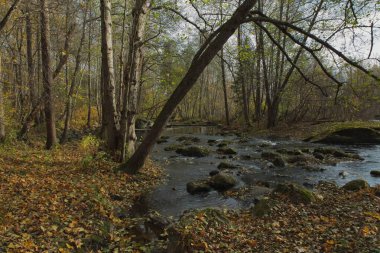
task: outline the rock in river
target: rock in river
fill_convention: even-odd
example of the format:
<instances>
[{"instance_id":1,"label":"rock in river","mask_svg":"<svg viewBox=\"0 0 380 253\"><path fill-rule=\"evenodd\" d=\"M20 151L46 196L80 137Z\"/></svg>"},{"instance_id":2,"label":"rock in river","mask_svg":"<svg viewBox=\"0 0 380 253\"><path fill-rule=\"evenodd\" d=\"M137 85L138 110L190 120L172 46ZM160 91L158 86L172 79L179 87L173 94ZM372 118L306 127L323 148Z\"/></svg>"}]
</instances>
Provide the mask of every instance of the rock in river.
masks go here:
<instances>
[{"instance_id":1,"label":"rock in river","mask_svg":"<svg viewBox=\"0 0 380 253\"><path fill-rule=\"evenodd\" d=\"M233 187L237 184L237 180L231 175L221 172L211 177L210 181L210 185L215 189L219 191L222 191L227 190Z\"/></svg>"},{"instance_id":2,"label":"rock in river","mask_svg":"<svg viewBox=\"0 0 380 253\"><path fill-rule=\"evenodd\" d=\"M240 167L237 165L232 164L224 162L221 162L218 166L217 168L221 170L224 169L235 169Z\"/></svg>"},{"instance_id":3,"label":"rock in river","mask_svg":"<svg viewBox=\"0 0 380 253\"><path fill-rule=\"evenodd\" d=\"M193 157L204 157L208 155L209 155L210 151L207 149L203 147L199 146L192 146L188 147L178 148L176 151L176 153L186 156Z\"/></svg>"},{"instance_id":4,"label":"rock in river","mask_svg":"<svg viewBox=\"0 0 380 253\"><path fill-rule=\"evenodd\" d=\"M211 188L209 180L198 180L191 182L187 183L186 188L188 193L189 192L190 194L194 194L206 192L210 191L213 188Z\"/></svg>"},{"instance_id":5,"label":"rock in river","mask_svg":"<svg viewBox=\"0 0 380 253\"><path fill-rule=\"evenodd\" d=\"M226 147L221 148L217 149L217 151L219 154L230 155L234 155L238 153L234 150L234 149Z\"/></svg>"},{"instance_id":6,"label":"rock in river","mask_svg":"<svg viewBox=\"0 0 380 253\"><path fill-rule=\"evenodd\" d=\"M371 176L376 177L380 177L380 170L373 170L370 172Z\"/></svg>"},{"instance_id":7,"label":"rock in river","mask_svg":"<svg viewBox=\"0 0 380 253\"><path fill-rule=\"evenodd\" d=\"M363 189L369 188L369 187L368 183L364 180L360 179L355 179L357 180L353 180L344 185L342 188L349 191L357 191Z\"/></svg>"}]
</instances>

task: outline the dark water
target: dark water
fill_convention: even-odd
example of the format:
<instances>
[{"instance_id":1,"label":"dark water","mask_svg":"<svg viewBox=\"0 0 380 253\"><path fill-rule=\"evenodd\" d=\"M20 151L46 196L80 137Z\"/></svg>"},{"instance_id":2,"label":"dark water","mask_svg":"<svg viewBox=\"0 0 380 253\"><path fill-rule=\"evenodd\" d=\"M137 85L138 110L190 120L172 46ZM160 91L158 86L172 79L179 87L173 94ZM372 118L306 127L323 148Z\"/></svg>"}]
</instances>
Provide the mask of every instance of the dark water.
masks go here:
<instances>
[{"instance_id":1,"label":"dark water","mask_svg":"<svg viewBox=\"0 0 380 253\"><path fill-rule=\"evenodd\" d=\"M274 185L280 182L294 182L311 185L315 184L321 180L335 181L339 186L353 179L362 178L368 181L370 185L380 184L380 178L370 177L370 171L374 169L380 169L380 146L361 147L343 146L339 148L360 154L366 160L351 162L343 162L333 166L325 166L326 170L322 172L310 172L300 168L264 168L261 160L243 160L240 156L260 157L262 150L273 148L312 148L320 145L295 141L277 141L252 138L243 139L236 136L227 136L215 135L220 131L216 128L210 127L181 127L166 130L165 135L170 136L169 142L156 145L151 158L163 166L168 176L166 181L144 197L145 208L156 210L163 215L177 217L186 210L195 208L216 207L236 209L249 205L249 203L226 197L215 191L202 195L191 195L186 192L186 183L194 180L207 178L210 171L217 169L217 165L222 161L240 165L245 170L242 174L240 170L233 171L234 175L239 181L237 188L243 186L251 186L257 181L265 181ZM207 147L213 151L210 156L202 158L191 158L178 155L173 151L164 151L164 148L177 142L177 137L186 135L200 138L201 142L195 144ZM232 142L228 146L236 150L239 154L231 158L222 159L216 152L217 146L209 147L207 141L211 139L220 141L224 140ZM346 172L345 178L338 175L342 171ZM263 193L259 191L252 193L258 196Z\"/></svg>"}]
</instances>

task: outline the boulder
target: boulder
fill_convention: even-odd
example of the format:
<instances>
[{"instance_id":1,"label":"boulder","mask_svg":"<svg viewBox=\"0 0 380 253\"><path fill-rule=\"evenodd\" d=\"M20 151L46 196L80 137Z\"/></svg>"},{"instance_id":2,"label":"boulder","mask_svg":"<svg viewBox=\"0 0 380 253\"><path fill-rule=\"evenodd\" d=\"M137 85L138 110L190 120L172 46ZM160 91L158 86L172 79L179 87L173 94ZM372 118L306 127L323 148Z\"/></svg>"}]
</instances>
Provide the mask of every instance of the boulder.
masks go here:
<instances>
[{"instance_id":1,"label":"boulder","mask_svg":"<svg viewBox=\"0 0 380 253\"><path fill-rule=\"evenodd\" d=\"M212 139L210 139L206 142L211 146L213 146L216 142L216 140Z\"/></svg>"},{"instance_id":2,"label":"boulder","mask_svg":"<svg viewBox=\"0 0 380 253\"><path fill-rule=\"evenodd\" d=\"M380 177L380 170L372 170L370 173L371 176L376 177Z\"/></svg>"},{"instance_id":3,"label":"boulder","mask_svg":"<svg viewBox=\"0 0 380 253\"><path fill-rule=\"evenodd\" d=\"M257 217L261 217L267 215L269 215L274 205L274 201L267 198L262 198L264 199L260 199L255 205L252 210L252 214Z\"/></svg>"},{"instance_id":4,"label":"boulder","mask_svg":"<svg viewBox=\"0 0 380 253\"><path fill-rule=\"evenodd\" d=\"M221 172L217 170L212 170L214 171L209 172L209 175L212 176L216 175L217 174Z\"/></svg>"},{"instance_id":5,"label":"boulder","mask_svg":"<svg viewBox=\"0 0 380 253\"><path fill-rule=\"evenodd\" d=\"M221 148L217 149L217 151L219 154L228 155L234 155L238 153L234 150L234 149L226 147Z\"/></svg>"},{"instance_id":6,"label":"boulder","mask_svg":"<svg viewBox=\"0 0 380 253\"><path fill-rule=\"evenodd\" d=\"M196 137L188 136L182 136L176 139L176 140L180 142L186 141L189 142L200 142L200 138Z\"/></svg>"},{"instance_id":7,"label":"boulder","mask_svg":"<svg viewBox=\"0 0 380 253\"><path fill-rule=\"evenodd\" d=\"M298 155L294 156L288 157L286 161L289 163L294 164L302 165L313 164L317 163L316 159L313 156L309 155Z\"/></svg>"},{"instance_id":8,"label":"boulder","mask_svg":"<svg viewBox=\"0 0 380 253\"><path fill-rule=\"evenodd\" d=\"M277 167L285 167L286 163L282 157L277 157L279 158L275 158L273 161L273 164Z\"/></svg>"},{"instance_id":9,"label":"boulder","mask_svg":"<svg viewBox=\"0 0 380 253\"><path fill-rule=\"evenodd\" d=\"M313 155L316 159L320 160L324 160L325 156L321 153L317 152L314 152Z\"/></svg>"},{"instance_id":10,"label":"boulder","mask_svg":"<svg viewBox=\"0 0 380 253\"><path fill-rule=\"evenodd\" d=\"M163 138L159 138L161 139L157 140L157 144L167 143L168 141L168 139Z\"/></svg>"},{"instance_id":11,"label":"boulder","mask_svg":"<svg viewBox=\"0 0 380 253\"><path fill-rule=\"evenodd\" d=\"M193 194L202 193L211 191L212 188L211 187L208 180L197 180L195 181L194 181L187 183L186 188L188 193Z\"/></svg>"},{"instance_id":12,"label":"boulder","mask_svg":"<svg viewBox=\"0 0 380 253\"><path fill-rule=\"evenodd\" d=\"M329 144L335 144L339 145L340 144L346 145L365 144L380 144L380 132L374 129L365 127L359 127L357 128L347 128L335 131L330 133L325 136L314 141L315 142Z\"/></svg>"},{"instance_id":13,"label":"boulder","mask_svg":"<svg viewBox=\"0 0 380 253\"><path fill-rule=\"evenodd\" d=\"M269 151L265 151L263 152L262 152L261 156L262 158L267 160L272 161L277 158L281 158L282 156L278 153Z\"/></svg>"},{"instance_id":14,"label":"boulder","mask_svg":"<svg viewBox=\"0 0 380 253\"><path fill-rule=\"evenodd\" d=\"M321 167L308 165L307 166L303 166L302 169L310 172L321 172L326 170L326 169Z\"/></svg>"},{"instance_id":15,"label":"boulder","mask_svg":"<svg viewBox=\"0 0 380 253\"><path fill-rule=\"evenodd\" d=\"M288 149L282 148L284 149L278 149L275 151L281 154L292 155L302 155L302 151L297 149Z\"/></svg>"},{"instance_id":16,"label":"boulder","mask_svg":"<svg viewBox=\"0 0 380 253\"><path fill-rule=\"evenodd\" d=\"M224 191L229 189L233 187L237 184L237 180L231 175L221 172L211 177L210 182L211 187L219 191Z\"/></svg>"},{"instance_id":17,"label":"boulder","mask_svg":"<svg viewBox=\"0 0 380 253\"><path fill-rule=\"evenodd\" d=\"M221 147L219 148L225 147L232 142L224 140L217 144L217 147Z\"/></svg>"},{"instance_id":18,"label":"boulder","mask_svg":"<svg viewBox=\"0 0 380 253\"><path fill-rule=\"evenodd\" d=\"M165 151L174 151L178 149L183 148L183 145L181 144L173 144L171 145L170 145L164 148Z\"/></svg>"},{"instance_id":19,"label":"boulder","mask_svg":"<svg viewBox=\"0 0 380 253\"><path fill-rule=\"evenodd\" d=\"M221 170L224 169L236 169L240 167L237 165L232 164L224 162L222 162L216 167Z\"/></svg>"},{"instance_id":20,"label":"boulder","mask_svg":"<svg viewBox=\"0 0 380 253\"><path fill-rule=\"evenodd\" d=\"M308 204L314 201L315 201L316 198L314 193L302 186L295 184L278 184L274 191L276 193L282 194L287 196L292 202L297 203L301 203Z\"/></svg>"},{"instance_id":21,"label":"boulder","mask_svg":"<svg viewBox=\"0 0 380 253\"><path fill-rule=\"evenodd\" d=\"M349 175L348 174L346 171L340 171L338 175L343 178L344 178Z\"/></svg>"},{"instance_id":22,"label":"boulder","mask_svg":"<svg viewBox=\"0 0 380 253\"><path fill-rule=\"evenodd\" d=\"M357 191L363 189L369 188L369 184L364 180L360 179L355 179L357 180L353 180L344 185L342 188L349 191Z\"/></svg>"},{"instance_id":23,"label":"boulder","mask_svg":"<svg viewBox=\"0 0 380 253\"><path fill-rule=\"evenodd\" d=\"M204 157L208 155L209 155L210 151L207 149L203 147L197 146L188 146L190 147L178 148L176 151L176 153L186 156L193 157Z\"/></svg>"}]
</instances>

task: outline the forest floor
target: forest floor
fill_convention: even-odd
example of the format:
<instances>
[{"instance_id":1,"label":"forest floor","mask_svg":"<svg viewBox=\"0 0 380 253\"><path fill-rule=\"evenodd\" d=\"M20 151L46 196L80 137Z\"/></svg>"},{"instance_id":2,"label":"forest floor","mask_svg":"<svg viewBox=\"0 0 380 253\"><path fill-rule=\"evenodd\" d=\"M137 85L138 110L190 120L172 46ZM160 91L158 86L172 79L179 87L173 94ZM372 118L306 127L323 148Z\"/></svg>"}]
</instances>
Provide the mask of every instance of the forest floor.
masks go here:
<instances>
[{"instance_id":1,"label":"forest floor","mask_svg":"<svg viewBox=\"0 0 380 253\"><path fill-rule=\"evenodd\" d=\"M267 253L281 252L298 253L327 252L346 253L350 252L361 253L380 253L380 187L367 189L356 192L348 192L332 184L325 183L317 186L318 199L310 204L295 203L282 195L270 196L271 205L268 212L263 216L255 216L252 208L239 211L224 211L218 214L209 210L197 211L185 217L179 229L186 243L183 247L190 247L193 251L204 252L254 252Z\"/></svg>"},{"instance_id":2,"label":"forest floor","mask_svg":"<svg viewBox=\"0 0 380 253\"><path fill-rule=\"evenodd\" d=\"M97 140L92 137L86 137L82 140L71 142L49 151L45 150L42 141L33 142L33 146L19 142L11 143L0 146L0 252L151 252L152 247L164 248L168 244L172 250L173 233L166 231L160 241L152 242L150 238L138 238L143 220L132 216L131 209L138 198L161 182L164 177L163 170L150 162L138 175L132 176L114 171L117 164L111 161L104 152L99 152ZM237 211L229 210L218 211L200 210L187 213L184 218L168 227L175 228L174 239L178 237L184 249L170 252L246 252L293 252L297 253L320 252L337 252L380 253L380 186L355 192L349 192L331 184L321 184L316 189L318 198L310 204L295 203L286 197L279 195L270 195L271 205L269 212L263 216L254 215L252 208ZM258 135L303 138L305 133L312 133L312 125L283 130L263 131Z\"/></svg>"},{"instance_id":3,"label":"forest floor","mask_svg":"<svg viewBox=\"0 0 380 253\"><path fill-rule=\"evenodd\" d=\"M120 252L139 252L142 245L134 241L133 228L136 224L137 220L131 217L128 212L136 198L158 183L162 177L162 170L150 163L137 175L133 177L122 173L117 173L112 169L117 165L110 161L103 152L95 152L96 141L92 138L88 138L81 142L75 142L60 146L50 151L44 150L43 142L37 142L33 147L19 142L0 146L0 252L99 252L119 252L112 250L118 248Z\"/></svg>"}]
</instances>

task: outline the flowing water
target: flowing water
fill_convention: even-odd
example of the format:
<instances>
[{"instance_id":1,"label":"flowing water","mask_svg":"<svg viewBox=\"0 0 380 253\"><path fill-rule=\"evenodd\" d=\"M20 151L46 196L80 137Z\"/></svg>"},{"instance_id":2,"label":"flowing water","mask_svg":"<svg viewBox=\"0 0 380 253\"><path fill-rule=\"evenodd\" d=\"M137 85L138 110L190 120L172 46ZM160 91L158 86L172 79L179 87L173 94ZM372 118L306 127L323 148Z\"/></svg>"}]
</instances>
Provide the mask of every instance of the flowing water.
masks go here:
<instances>
[{"instance_id":1,"label":"flowing water","mask_svg":"<svg viewBox=\"0 0 380 253\"><path fill-rule=\"evenodd\" d=\"M364 161L345 162L339 163L335 166L324 166L327 170L320 172L312 172L296 167L272 168L263 168L262 160L254 158L259 158L263 150L274 148L313 148L321 145L297 141L281 140L269 140L254 138L240 138L235 135L231 136L216 135L220 130L213 127L181 127L166 130L164 134L170 137L167 143L157 144L152 155L152 159L160 164L165 170L168 176L166 181L143 198L144 209L154 209L163 215L177 217L187 210L196 208L217 207L236 209L249 205L251 203L224 196L214 190L206 194L192 195L186 192L186 183L194 180L207 178L210 171L216 170L219 163L223 161L239 165L246 170L243 174L239 169L233 172L239 183L236 187L251 186L258 181L268 182L272 185L281 182L294 182L312 187L321 180L335 181L338 185L342 185L351 180L359 178L365 179L371 185L380 184L380 178L371 177L370 170L380 169L380 146L339 146L344 150L356 153L363 157ZM193 158L181 156L172 151L164 151L165 147L177 143L176 139L183 135L201 138L201 142L194 144L207 147L213 151L209 156L201 158ZM207 140L228 141L232 142L227 146L236 150L238 154L232 157L223 157L215 152L217 148L216 146L208 146ZM257 192L253 192L253 196L263 194L259 187ZM345 178L338 174L345 170ZM241 159L248 156L253 159Z\"/></svg>"}]
</instances>

